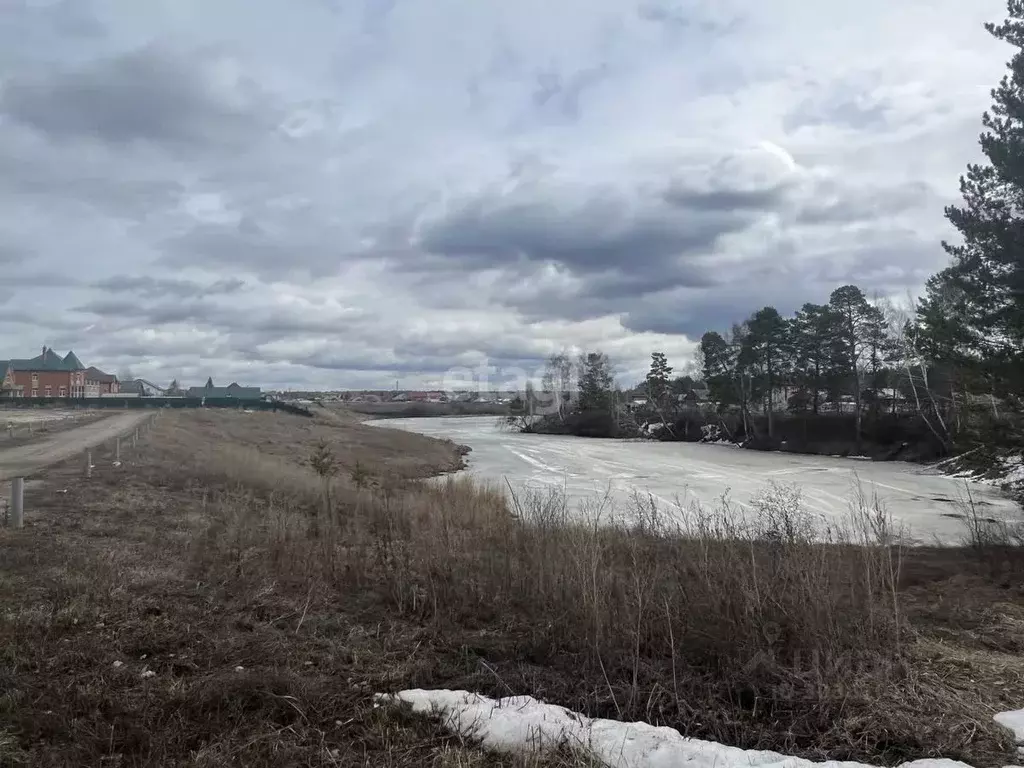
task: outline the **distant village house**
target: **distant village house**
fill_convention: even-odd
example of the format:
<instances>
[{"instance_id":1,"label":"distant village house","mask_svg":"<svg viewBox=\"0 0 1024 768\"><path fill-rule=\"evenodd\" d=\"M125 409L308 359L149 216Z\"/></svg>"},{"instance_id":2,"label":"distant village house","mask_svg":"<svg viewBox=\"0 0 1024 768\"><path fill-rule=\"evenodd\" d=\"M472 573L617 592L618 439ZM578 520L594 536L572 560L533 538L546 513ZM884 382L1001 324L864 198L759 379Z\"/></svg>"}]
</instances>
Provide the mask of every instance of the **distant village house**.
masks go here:
<instances>
[{"instance_id":1,"label":"distant village house","mask_svg":"<svg viewBox=\"0 0 1024 768\"><path fill-rule=\"evenodd\" d=\"M243 400L263 400L263 395L260 387L245 387L233 382L226 387L218 387L213 384L212 378L208 378L207 383L201 387L189 387L185 396L192 398L209 398L213 399L224 398Z\"/></svg>"},{"instance_id":2,"label":"distant village house","mask_svg":"<svg viewBox=\"0 0 1024 768\"><path fill-rule=\"evenodd\" d=\"M104 394L116 394L120 388L117 378L92 367L86 367L71 350L63 357L51 349L44 346L40 355L30 359L14 359L0 362L0 398L36 398L59 397L83 398L98 397Z\"/></svg>"}]
</instances>

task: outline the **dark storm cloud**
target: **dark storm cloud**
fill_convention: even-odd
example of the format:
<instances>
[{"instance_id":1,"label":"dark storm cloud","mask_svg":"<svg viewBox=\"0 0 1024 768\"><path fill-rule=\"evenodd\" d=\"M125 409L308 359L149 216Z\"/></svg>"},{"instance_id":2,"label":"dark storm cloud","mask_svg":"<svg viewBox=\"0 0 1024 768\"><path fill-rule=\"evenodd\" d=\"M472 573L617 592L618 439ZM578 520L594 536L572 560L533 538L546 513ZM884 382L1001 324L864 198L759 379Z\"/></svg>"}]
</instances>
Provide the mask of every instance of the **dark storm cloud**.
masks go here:
<instances>
[{"instance_id":1,"label":"dark storm cloud","mask_svg":"<svg viewBox=\"0 0 1024 768\"><path fill-rule=\"evenodd\" d=\"M809 293L807 285L788 282L775 282L760 287L749 284L730 290L719 290L712 294L696 292L658 297L648 297L623 315L623 326L630 331L670 334L683 334L697 341L708 329L725 333L735 323L740 323L762 306L775 306L784 316L808 301L827 302L828 292L821 298Z\"/></svg>"},{"instance_id":2,"label":"dark storm cloud","mask_svg":"<svg viewBox=\"0 0 1024 768\"><path fill-rule=\"evenodd\" d=\"M707 330L726 331L764 306L773 306L785 316L791 315L807 302L822 304L827 303L831 292L842 285L855 284L868 296L897 294L921 284L933 270L936 245L909 232L891 230L868 234L861 243L854 242L842 248L816 251L809 248L798 262L789 263L780 258L775 265L760 263L743 268L740 278L729 281L711 292L686 290L648 296L629 303L623 316L623 327L635 332L680 333L697 340Z\"/></svg>"},{"instance_id":3,"label":"dark storm cloud","mask_svg":"<svg viewBox=\"0 0 1024 768\"><path fill-rule=\"evenodd\" d=\"M91 63L88 67L22 75L9 78L0 94L0 110L18 121L54 138L93 138L116 145L141 141L174 146L235 146L272 127L267 112L256 106L260 99L253 86L246 83L226 94L214 85L213 61L203 55L187 56L152 46Z\"/></svg>"},{"instance_id":4,"label":"dark storm cloud","mask_svg":"<svg viewBox=\"0 0 1024 768\"><path fill-rule=\"evenodd\" d=\"M117 276L94 282L91 286L111 292L134 294L146 298L157 298L168 296L188 298L243 292L246 286L245 281L237 278L223 278L207 284L203 284L190 280L174 278L160 278L148 276Z\"/></svg>"},{"instance_id":5,"label":"dark storm cloud","mask_svg":"<svg viewBox=\"0 0 1024 768\"><path fill-rule=\"evenodd\" d=\"M669 284L706 285L709 278L685 260L712 253L722 235L745 231L763 211L783 204L785 190L781 188L754 190L735 188L699 189L674 180L663 193L634 200L599 190L578 190L580 200L549 200L523 192L504 196L482 196L467 203L448 216L425 227L420 244L425 250L477 266L500 265L521 260L556 263L584 275L615 271L632 274L657 273Z\"/></svg>"}]
</instances>

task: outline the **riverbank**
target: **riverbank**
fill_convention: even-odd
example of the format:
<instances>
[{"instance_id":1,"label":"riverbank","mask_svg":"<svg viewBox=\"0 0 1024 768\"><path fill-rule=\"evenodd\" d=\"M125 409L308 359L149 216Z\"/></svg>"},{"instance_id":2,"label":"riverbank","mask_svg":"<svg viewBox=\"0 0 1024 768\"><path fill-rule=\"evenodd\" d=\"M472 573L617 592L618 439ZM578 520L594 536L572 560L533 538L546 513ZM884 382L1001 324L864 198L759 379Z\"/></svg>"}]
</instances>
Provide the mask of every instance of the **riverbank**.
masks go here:
<instances>
[{"instance_id":1,"label":"riverbank","mask_svg":"<svg viewBox=\"0 0 1024 768\"><path fill-rule=\"evenodd\" d=\"M461 459L453 445L386 428L268 414L196 411L165 414L119 468L102 455L89 479L75 462L46 473L26 492L27 527L1 531L0 696L0 763L48 766L92 764L490 766L544 767L594 764L577 749L530 760L495 756L427 719L378 705L374 694L421 688L472 690L494 698L526 694L594 716L667 725L688 736L803 756L888 763L940 755L983 767L1013 763L1012 739L990 716L1024 703L1022 564L1012 550L979 540L977 548L901 549L888 540L882 518L868 505L828 542L808 538L804 519L785 490L771 491L742 519L717 506L685 529L646 506L625 510L620 526L584 525L556 494L520 495L511 507L503 494L464 479L428 484L415 481ZM326 482L316 466L335 467Z\"/></svg>"},{"instance_id":2,"label":"riverbank","mask_svg":"<svg viewBox=\"0 0 1024 768\"><path fill-rule=\"evenodd\" d=\"M847 413L775 413L770 424L766 416L757 414L744 418L737 412L717 413L692 409L666 418L656 413L638 412L613 420L603 414L572 413L564 417L547 415L522 426L525 432L607 438L646 438L670 442L692 442L731 443L750 450L773 451L810 455L867 457L873 460L930 463L949 457L949 447L915 414L866 414L858 428L855 415Z\"/></svg>"}]
</instances>

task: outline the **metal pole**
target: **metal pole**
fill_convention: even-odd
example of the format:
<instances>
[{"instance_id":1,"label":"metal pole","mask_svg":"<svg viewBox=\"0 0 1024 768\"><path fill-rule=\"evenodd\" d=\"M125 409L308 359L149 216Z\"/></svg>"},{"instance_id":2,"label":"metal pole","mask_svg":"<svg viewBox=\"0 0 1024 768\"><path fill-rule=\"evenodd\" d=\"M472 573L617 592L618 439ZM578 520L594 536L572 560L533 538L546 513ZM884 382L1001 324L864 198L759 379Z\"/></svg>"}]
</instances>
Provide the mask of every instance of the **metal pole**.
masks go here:
<instances>
[{"instance_id":1,"label":"metal pole","mask_svg":"<svg viewBox=\"0 0 1024 768\"><path fill-rule=\"evenodd\" d=\"M12 479L11 488L11 505L10 526L14 528L22 528L24 523L24 478L18 478Z\"/></svg>"},{"instance_id":2,"label":"metal pole","mask_svg":"<svg viewBox=\"0 0 1024 768\"><path fill-rule=\"evenodd\" d=\"M93 467L91 450L86 450L86 463L85 474L87 478L92 477L92 469Z\"/></svg>"}]
</instances>

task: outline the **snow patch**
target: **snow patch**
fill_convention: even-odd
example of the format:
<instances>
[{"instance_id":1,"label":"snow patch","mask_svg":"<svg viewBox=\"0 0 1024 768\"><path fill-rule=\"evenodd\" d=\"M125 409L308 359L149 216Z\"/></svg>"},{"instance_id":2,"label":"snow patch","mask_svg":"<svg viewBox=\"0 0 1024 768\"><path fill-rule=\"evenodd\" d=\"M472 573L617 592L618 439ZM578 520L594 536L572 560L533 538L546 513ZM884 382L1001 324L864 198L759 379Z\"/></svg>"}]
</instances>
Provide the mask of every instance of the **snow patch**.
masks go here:
<instances>
[{"instance_id":1,"label":"snow patch","mask_svg":"<svg viewBox=\"0 0 1024 768\"><path fill-rule=\"evenodd\" d=\"M529 696L516 696L496 700L466 691L413 689L393 694L378 694L376 700L382 703L406 702L418 713L439 715L448 729L480 740L485 747L508 752L522 752L565 745L585 750L611 768L676 768L682 764L692 768L809 768L819 765L828 768L864 768L865 764L847 761L814 762L769 751L745 750L712 742L684 737L672 728L654 726L643 722L629 723L587 717L562 707L544 703ZM966 763L945 759L924 759L901 764L900 768L963 768Z\"/></svg>"},{"instance_id":2,"label":"snow patch","mask_svg":"<svg viewBox=\"0 0 1024 768\"><path fill-rule=\"evenodd\" d=\"M994 718L996 722L1013 732L1017 743L1024 743L1024 709L1002 712L995 715Z\"/></svg>"}]
</instances>

